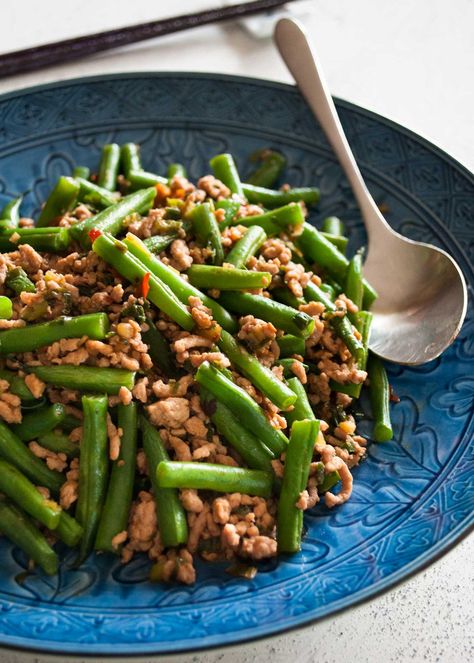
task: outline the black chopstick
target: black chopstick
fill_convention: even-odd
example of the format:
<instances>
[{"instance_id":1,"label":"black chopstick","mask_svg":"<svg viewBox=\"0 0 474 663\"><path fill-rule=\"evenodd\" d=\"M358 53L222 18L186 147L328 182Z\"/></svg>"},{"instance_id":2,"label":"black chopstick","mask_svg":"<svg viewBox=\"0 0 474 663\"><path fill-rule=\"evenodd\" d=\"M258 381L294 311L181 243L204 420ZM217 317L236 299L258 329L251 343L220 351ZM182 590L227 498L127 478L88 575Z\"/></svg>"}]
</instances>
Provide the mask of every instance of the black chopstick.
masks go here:
<instances>
[{"instance_id":1,"label":"black chopstick","mask_svg":"<svg viewBox=\"0 0 474 663\"><path fill-rule=\"evenodd\" d=\"M179 16L102 32L43 45L0 55L0 78L24 73L59 64L103 51L203 25L247 16L253 14L270 10L295 0L256 0Z\"/></svg>"}]
</instances>

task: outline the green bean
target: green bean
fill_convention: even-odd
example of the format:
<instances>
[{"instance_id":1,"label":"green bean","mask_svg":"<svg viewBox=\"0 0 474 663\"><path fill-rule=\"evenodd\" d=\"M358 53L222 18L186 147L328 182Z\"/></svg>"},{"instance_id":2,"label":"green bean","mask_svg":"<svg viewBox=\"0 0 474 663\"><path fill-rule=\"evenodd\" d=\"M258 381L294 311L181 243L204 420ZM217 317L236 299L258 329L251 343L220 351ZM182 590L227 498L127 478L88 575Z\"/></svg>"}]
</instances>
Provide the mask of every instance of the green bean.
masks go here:
<instances>
[{"instance_id":1,"label":"green bean","mask_svg":"<svg viewBox=\"0 0 474 663\"><path fill-rule=\"evenodd\" d=\"M185 488L211 490L218 492L229 493L236 492L268 498L272 492L273 477L271 473L260 470L256 470L209 463L161 461L156 471L157 483L160 488Z\"/></svg>"},{"instance_id":2,"label":"green bean","mask_svg":"<svg viewBox=\"0 0 474 663\"><path fill-rule=\"evenodd\" d=\"M344 225L338 217L334 216L329 216L324 219L322 223L322 231L325 233L337 236L344 236L345 230Z\"/></svg>"},{"instance_id":3,"label":"green bean","mask_svg":"<svg viewBox=\"0 0 474 663\"><path fill-rule=\"evenodd\" d=\"M265 148L254 153L251 157L252 161L262 162L261 164L247 179L247 183L257 186L266 187L272 187L281 175L286 165L286 159L280 152L267 148Z\"/></svg>"},{"instance_id":4,"label":"green bean","mask_svg":"<svg viewBox=\"0 0 474 663\"><path fill-rule=\"evenodd\" d=\"M308 205L316 204L319 201L320 195L319 189L307 187L299 188L291 188L287 190L274 190L252 185L252 184L243 183L242 186L243 193L250 203L261 204L267 208L273 208L282 206L292 202L303 202Z\"/></svg>"},{"instance_id":5,"label":"green bean","mask_svg":"<svg viewBox=\"0 0 474 663\"><path fill-rule=\"evenodd\" d=\"M296 359L292 358L281 358L276 363L277 366L283 366L283 378L287 379L291 378L298 374L298 370L309 371L309 365L302 362Z\"/></svg>"},{"instance_id":6,"label":"green bean","mask_svg":"<svg viewBox=\"0 0 474 663\"><path fill-rule=\"evenodd\" d=\"M340 480L340 476L337 471L333 471L327 474L326 474L321 484L318 485L318 494L322 494L328 491L336 485Z\"/></svg>"},{"instance_id":7,"label":"green bean","mask_svg":"<svg viewBox=\"0 0 474 663\"><path fill-rule=\"evenodd\" d=\"M43 486L51 490L52 492L57 493L64 482L64 477L61 473L49 469L43 461L34 455L31 451L4 423L0 421L0 457L12 464L20 471L24 474L36 485Z\"/></svg>"},{"instance_id":8,"label":"green bean","mask_svg":"<svg viewBox=\"0 0 474 663\"><path fill-rule=\"evenodd\" d=\"M107 234L103 233L94 240L93 251L120 273L125 278L132 283L144 283L143 279L148 275L148 292L143 292L144 296L164 312L182 328L189 331L194 327L194 321L186 306L180 300L169 286L153 273L150 276L149 267L140 261L129 248L129 244L118 240ZM144 247L145 251L149 251Z\"/></svg>"},{"instance_id":9,"label":"green bean","mask_svg":"<svg viewBox=\"0 0 474 663\"><path fill-rule=\"evenodd\" d=\"M89 248L91 244L91 240L88 234L92 229L113 235L119 233L123 228L125 219L132 214L138 212L143 212L149 209L153 203L155 198L156 192L154 188L149 188L140 190L126 196L118 202L103 210L96 215L86 219L71 227L71 233L74 239L80 241L85 248Z\"/></svg>"},{"instance_id":10,"label":"green bean","mask_svg":"<svg viewBox=\"0 0 474 663\"><path fill-rule=\"evenodd\" d=\"M72 317L64 317L48 322L0 331L0 354L20 353L32 351L51 344L62 339L71 338L80 338L87 335L90 339L101 340L105 338L109 330L109 321L106 313L95 313Z\"/></svg>"},{"instance_id":11,"label":"green bean","mask_svg":"<svg viewBox=\"0 0 474 663\"><path fill-rule=\"evenodd\" d=\"M203 362L199 368L195 377L196 381L214 395L217 400L228 407L246 429L256 435L275 457L282 453L287 444L287 438L281 431L273 428L260 407L246 392L208 362Z\"/></svg>"},{"instance_id":12,"label":"green bean","mask_svg":"<svg viewBox=\"0 0 474 663\"><path fill-rule=\"evenodd\" d=\"M52 430L39 436L37 442L43 447L55 453L64 453L69 458L74 458L79 456L79 445L71 441L68 436L56 430Z\"/></svg>"},{"instance_id":13,"label":"green bean","mask_svg":"<svg viewBox=\"0 0 474 663\"><path fill-rule=\"evenodd\" d=\"M76 518L83 528L83 534L80 544L79 561L82 562L92 550L106 496L108 464L107 415L108 400L106 396L82 396L82 406L84 414L83 431L80 448L79 475L79 495L76 510Z\"/></svg>"},{"instance_id":14,"label":"green bean","mask_svg":"<svg viewBox=\"0 0 474 663\"><path fill-rule=\"evenodd\" d=\"M29 366L28 371L33 373L43 381L54 386L88 392L100 392L112 395L118 394L121 386L124 386L130 390L134 388L135 373L124 369L114 368L107 368L88 366L76 366L61 365L57 366Z\"/></svg>"},{"instance_id":15,"label":"green bean","mask_svg":"<svg viewBox=\"0 0 474 663\"><path fill-rule=\"evenodd\" d=\"M279 409L286 409L292 405L296 399L293 393L282 381L277 378L271 370L260 363L257 357L249 353L235 340L233 336L224 330L222 330L218 345L221 350L229 359L234 366L258 389L274 403Z\"/></svg>"},{"instance_id":16,"label":"green bean","mask_svg":"<svg viewBox=\"0 0 474 663\"><path fill-rule=\"evenodd\" d=\"M88 167L84 166L77 166L73 169L72 176L74 178L80 178L84 180L88 180L90 176L90 170Z\"/></svg>"},{"instance_id":17,"label":"green bean","mask_svg":"<svg viewBox=\"0 0 474 663\"><path fill-rule=\"evenodd\" d=\"M157 476L157 469L161 463L169 461L168 455L159 433L144 416L140 416L140 426L142 433L143 446L145 453L151 481L155 497L159 530L162 544L166 547L175 546L187 543L188 533L186 514L179 498L178 491L173 487L164 487L160 485Z\"/></svg>"},{"instance_id":18,"label":"green bean","mask_svg":"<svg viewBox=\"0 0 474 663\"><path fill-rule=\"evenodd\" d=\"M265 445L254 435L241 424L236 416L232 413L230 409L218 401L205 389L200 387L201 401L206 405L206 411L211 413L210 418L219 433L242 458L250 468L263 470L269 472L274 472L271 463L273 455Z\"/></svg>"},{"instance_id":19,"label":"green bean","mask_svg":"<svg viewBox=\"0 0 474 663\"><path fill-rule=\"evenodd\" d=\"M233 221L235 216L240 209L241 205L241 201L230 199L222 199L215 204L215 209L223 209L225 213L223 221L219 221L219 226L220 230L227 228Z\"/></svg>"},{"instance_id":20,"label":"green bean","mask_svg":"<svg viewBox=\"0 0 474 663\"><path fill-rule=\"evenodd\" d=\"M62 227L53 227L41 228L34 227L30 228L18 228L11 230L0 229L0 252L10 252L18 249L18 246L22 244L28 244L37 251L55 253L59 253L67 249L70 243L70 233L68 228Z\"/></svg>"},{"instance_id":21,"label":"green bean","mask_svg":"<svg viewBox=\"0 0 474 663\"><path fill-rule=\"evenodd\" d=\"M22 422L11 426L12 431L23 441L28 441L35 440L40 436L60 426L66 415L65 406L60 403L55 403L23 416Z\"/></svg>"},{"instance_id":22,"label":"green bean","mask_svg":"<svg viewBox=\"0 0 474 663\"><path fill-rule=\"evenodd\" d=\"M9 320L12 318L13 312L13 306L12 302L10 298L6 296L0 296L0 319L4 319Z\"/></svg>"},{"instance_id":23,"label":"green bean","mask_svg":"<svg viewBox=\"0 0 474 663\"><path fill-rule=\"evenodd\" d=\"M178 374L168 342L157 328L154 321L147 317L146 322L149 330L141 332L142 339L149 347L148 353L152 360L154 365L159 367L162 372L168 377L173 378Z\"/></svg>"},{"instance_id":24,"label":"green bean","mask_svg":"<svg viewBox=\"0 0 474 663\"><path fill-rule=\"evenodd\" d=\"M364 348L362 343L355 334L350 322L346 316L340 317L333 314L336 312L336 306L318 286L312 282L309 282L304 290L305 298L309 301L316 301L322 303L325 307L326 311L326 315L329 315L329 323L337 335L342 339L353 356L359 361L363 358Z\"/></svg>"},{"instance_id":25,"label":"green bean","mask_svg":"<svg viewBox=\"0 0 474 663\"><path fill-rule=\"evenodd\" d=\"M127 179L130 184L130 189L133 191L150 187L156 187L156 185L161 184L165 185L168 183L168 179L150 172L143 171L131 170L128 174ZM156 195L156 188L155 193Z\"/></svg>"},{"instance_id":26,"label":"green bean","mask_svg":"<svg viewBox=\"0 0 474 663\"><path fill-rule=\"evenodd\" d=\"M62 176L58 180L54 188L45 203L36 224L37 227L43 227L48 226L56 219L62 216L72 209L76 203L79 190L79 184L73 178Z\"/></svg>"},{"instance_id":27,"label":"green bean","mask_svg":"<svg viewBox=\"0 0 474 663\"><path fill-rule=\"evenodd\" d=\"M273 298L277 301L290 307L294 309L299 310L299 306L307 303L303 297L296 297L287 287L283 287L281 288L276 288L271 291Z\"/></svg>"},{"instance_id":28,"label":"green bean","mask_svg":"<svg viewBox=\"0 0 474 663\"><path fill-rule=\"evenodd\" d=\"M80 186L78 198L80 201L89 204L98 209L107 208L117 203L117 194L113 194L108 190L93 183L81 177L77 177L76 180Z\"/></svg>"},{"instance_id":29,"label":"green bean","mask_svg":"<svg viewBox=\"0 0 474 663\"><path fill-rule=\"evenodd\" d=\"M345 253L347 246L348 242L348 238L344 236L335 235L322 231L321 230L321 235L335 246L341 253Z\"/></svg>"},{"instance_id":30,"label":"green bean","mask_svg":"<svg viewBox=\"0 0 474 663\"><path fill-rule=\"evenodd\" d=\"M370 335L370 329L373 317L372 313L365 311L359 311L359 330L361 334L361 341L363 345L364 351L363 355L358 359L358 369L365 371L366 369L368 354L368 343ZM346 394L354 398L359 398L363 384L364 383L339 383L333 380L330 380L330 385L331 389L337 392Z\"/></svg>"},{"instance_id":31,"label":"green bean","mask_svg":"<svg viewBox=\"0 0 474 663\"><path fill-rule=\"evenodd\" d=\"M233 333L236 329L236 323L233 317L219 304L186 281L182 277L177 271L162 262L152 254L138 237L129 233L124 241L125 244L132 254L138 258L146 267L149 271L171 288L180 301L185 304L189 304L189 297L198 297L212 311L213 317L218 324L228 331Z\"/></svg>"},{"instance_id":32,"label":"green bean","mask_svg":"<svg viewBox=\"0 0 474 663\"><path fill-rule=\"evenodd\" d=\"M363 296L362 258L362 254L358 251L350 261L347 271L344 291L347 297L360 309L362 308ZM356 327L359 327L358 322L358 314L349 312L348 315L351 320Z\"/></svg>"},{"instance_id":33,"label":"green bean","mask_svg":"<svg viewBox=\"0 0 474 663\"><path fill-rule=\"evenodd\" d=\"M305 338L311 334L314 328L314 320L307 314L296 310L278 302L262 296L239 292L231 291L220 294L219 302L221 303L232 311L244 315L251 314L259 318L272 323L277 328L291 334Z\"/></svg>"},{"instance_id":34,"label":"green bean","mask_svg":"<svg viewBox=\"0 0 474 663\"><path fill-rule=\"evenodd\" d=\"M236 194L241 197L243 197L243 193L242 186L235 162L231 154L226 153L217 155L210 160L210 164L216 178L222 182L230 189L231 193Z\"/></svg>"},{"instance_id":35,"label":"green bean","mask_svg":"<svg viewBox=\"0 0 474 663\"><path fill-rule=\"evenodd\" d=\"M59 564L57 555L48 544L44 537L29 518L17 508L3 500L0 500L0 530L9 540L20 548L29 558L33 560L49 575L54 575L57 573Z\"/></svg>"},{"instance_id":36,"label":"green bean","mask_svg":"<svg viewBox=\"0 0 474 663\"><path fill-rule=\"evenodd\" d=\"M178 232L161 235L156 235L143 240L144 245L152 252L158 254L160 253L170 246L173 241L178 238Z\"/></svg>"},{"instance_id":37,"label":"green bean","mask_svg":"<svg viewBox=\"0 0 474 663\"><path fill-rule=\"evenodd\" d=\"M118 426L122 431L119 456L113 463L105 501L101 515L95 543L95 549L118 553L118 546L113 544L114 536L127 529L129 515L132 499L135 475L137 439L137 428L138 420L136 403L132 402L128 405L118 404Z\"/></svg>"},{"instance_id":38,"label":"green bean","mask_svg":"<svg viewBox=\"0 0 474 663\"><path fill-rule=\"evenodd\" d=\"M255 255L267 238L265 231L260 226L250 226L243 237L236 242L225 258L225 262L233 265L237 268L244 268L250 258Z\"/></svg>"},{"instance_id":39,"label":"green bean","mask_svg":"<svg viewBox=\"0 0 474 663\"><path fill-rule=\"evenodd\" d=\"M336 292L334 288L330 284L326 283L322 282L319 287L322 292L332 301L334 301L336 296Z\"/></svg>"},{"instance_id":40,"label":"green bean","mask_svg":"<svg viewBox=\"0 0 474 663\"><path fill-rule=\"evenodd\" d=\"M61 425L61 430L64 432L69 433L76 428L82 426L82 420L70 413L67 413L66 416Z\"/></svg>"},{"instance_id":41,"label":"green bean","mask_svg":"<svg viewBox=\"0 0 474 663\"><path fill-rule=\"evenodd\" d=\"M392 439L393 433L390 417L390 388L386 371L381 360L370 352L369 354L367 365L369 380L369 390L372 413L374 421L373 434L375 442L383 442Z\"/></svg>"},{"instance_id":42,"label":"green bean","mask_svg":"<svg viewBox=\"0 0 474 663\"><path fill-rule=\"evenodd\" d=\"M59 523L54 533L54 534L68 546L73 548L77 546L83 535L83 528L77 521L64 511L62 511L60 517Z\"/></svg>"},{"instance_id":43,"label":"green bean","mask_svg":"<svg viewBox=\"0 0 474 663\"><path fill-rule=\"evenodd\" d=\"M7 274L5 280L5 285L15 292L15 294L19 295L23 292L36 292L36 288L34 284L28 277L25 271L20 267L15 267L17 268L10 269Z\"/></svg>"},{"instance_id":44,"label":"green bean","mask_svg":"<svg viewBox=\"0 0 474 663\"><path fill-rule=\"evenodd\" d=\"M192 285L199 288L211 289L217 287L221 290L258 289L268 287L272 278L270 273L266 272L258 272L241 269L197 264L191 266L187 272L187 275Z\"/></svg>"},{"instance_id":45,"label":"green bean","mask_svg":"<svg viewBox=\"0 0 474 663\"><path fill-rule=\"evenodd\" d=\"M278 504L277 529L278 552L294 553L301 549L301 539L303 520L303 511L296 506L301 494L306 488L314 446L319 430L319 421L306 419L293 422L288 446L286 452L283 480Z\"/></svg>"},{"instance_id":46,"label":"green bean","mask_svg":"<svg viewBox=\"0 0 474 663\"><path fill-rule=\"evenodd\" d=\"M249 227L258 226L262 228L269 235L274 235L288 229L288 227L299 226L304 223L304 216L302 208L299 204L293 202L276 209L260 214L237 218L236 223Z\"/></svg>"},{"instance_id":47,"label":"green bean","mask_svg":"<svg viewBox=\"0 0 474 663\"><path fill-rule=\"evenodd\" d=\"M224 255L219 227L213 211L209 203L204 203L195 206L187 216L191 220L194 234L198 243L205 247L209 247L212 251L212 261L214 265L221 265L223 261Z\"/></svg>"},{"instance_id":48,"label":"green bean","mask_svg":"<svg viewBox=\"0 0 474 663\"><path fill-rule=\"evenodd\" d=\"M297 397L292 410L284 414L289 427L296 421L307 419L308 420L315 420L316 418L308 399L306 391L300 380L296 377L292 377L287 382L288 386L294 393Z\"/></svg>"},{"instance_id":49,"label":"green bean","mask_svg":"<svg viewBox=\"0 0 474 663\"><path fill-rule=\"evenodd\" d=\"M127 143L121 146L121 167L124 174L128 179L129 171L138 171L142 170L141 158L140 157L139 146L134 143Z\"/></svg>"},{"instance_id":50,"label":"green bean","mask_svg":"<svg viewBox=\"0 0 474 663\"><path fill-rule=\"evenodd\" d=\"M173 179L173 177L178 176L186 178L187 177L187 173L185 168L182 164L178 163L172 163L168 165L167 176L169 180Z\"/></svg>"},{"instance_id":51,"label":"green bean","mask_svg":"<svg viewBox=\"0 0 474 663\"><path fill-rule=\"evenodd\" d=\"M23 199L23 195L13 199L5 205L0 213L0 228L17 228L19 224L20 216L20 207Z\"/></svg>"},{"instance_id":52,"label":"green bean","mask_svg":"<svg viewBox=\"0 0 474 663\"><path fill-rule=\"evenodd\" d=\"M292 355L299 355L304 356L305 352L305 342L303 338L299 337L290 334L286 334L276 339L280 349L280 357L289 357Z\"/></svg>"},{"instance_id":53,"label":"green bean","mask_svg":"<svg viewBox=\"0 0 474 663\"><path fill-rule=\"evenodd\" d=\"M296 242L297 244L308 258L329 272L330 275L338 281L344 282L349 264L348 259L327 239L314 227L308 223L305 223L302 234L298 238ZM364 300L363 308L368 309L377 296L376 292L364 278L364 299L367 299L368 306Z\"/></svg>"},{"instance_id":54,"label":"green bean","mask_svg":"<svg viewBox=\"0 0 474 663\"><path fill-rule=\"evenodd\" d=\"M0 369L0 380L6 380L9 384L9 391L13 394L19 396L22 401L31 401L35 400L35 398L26 384L23 378L18 375L14 371L10 371L6 369Z\"/></svg>"},{"instance_id":55,"label":"green bean","mask_svg":"<svg viewBox=\"0 0 474 663\"><path fill-rule=\"evenodd\" d=\"M107 144L102 147L102 154L99 166L98 185L110 191L114 191L116 188L116 182L119 169L120 157L120 149L119 145L115 143Z\"/></svg>"},{"instance_id":56,"label":"green bean","mask_svg":"<svg viewBox=\"0 0 474 663\"><path fill-rule=\"evenodd\" d=\"M0 459L0 491L8 497L21 508L32 517L40 522L53 531L58 526L61 512L61 507L54 501L46 498L39 492L34 484L15 467L6 461Z\"/></svg>"}]
</instances>

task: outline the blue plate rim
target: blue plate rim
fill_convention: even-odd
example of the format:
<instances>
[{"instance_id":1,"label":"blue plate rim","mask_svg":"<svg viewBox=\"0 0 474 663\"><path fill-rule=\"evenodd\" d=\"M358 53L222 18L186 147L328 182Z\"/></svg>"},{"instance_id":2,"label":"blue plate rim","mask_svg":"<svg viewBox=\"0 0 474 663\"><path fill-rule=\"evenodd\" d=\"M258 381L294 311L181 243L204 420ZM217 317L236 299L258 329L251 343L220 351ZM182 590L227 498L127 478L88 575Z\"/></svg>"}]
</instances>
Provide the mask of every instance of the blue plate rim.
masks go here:
<instances>
[{"instance_id":1,"label":"blue plate rim","mask_svg":"<svg viewBox=\"0 0 474 663\"><path fill-rule=\"evenodd\" d=\"M336 602L322 615L305 618L301 615L293 617L299 623L269 628L262 634L253 634L247 630L243 633L233 635L231 643L225 644L211 642L220 636L208 636L202 639L207 641L193 647L163 648L157 649L157 643L142 643L138 654L135 645L121 645L122 652L110 655L110 648L106 645L95 645L92 651L79 654L84 659L94 659L97 655L119 660L130 656L139 658L144 655L161 654L183 654L198 651L227 648L250 641L254 642L272 637L278 633L286 633L299 630L365 603L372 599L382 595L405 582L437 561L474 531L474 511L472 511L437 544L390 576L352 595L351 605L342 605L344 598ZM21 88L0 94L0 102L33 93L62 87L117 79L158 78L197 78L209 80L221 80L287 91L296 91L295 85L255 77L207 72L165 71L131 71L71 78ZM337 106L358 112L396 130L400 133L416 141L458 170L474 185L474 174L469 168L425 137L389 118L369 109L339 97L333 97ZM78 651L69 646L64 647L53 641L41 641L40 646L35 647L17 642L25 639L9 636L7 641L0 642L0 650L37 653L66 654L74 654Z\"/></svg>"}]
</instances>

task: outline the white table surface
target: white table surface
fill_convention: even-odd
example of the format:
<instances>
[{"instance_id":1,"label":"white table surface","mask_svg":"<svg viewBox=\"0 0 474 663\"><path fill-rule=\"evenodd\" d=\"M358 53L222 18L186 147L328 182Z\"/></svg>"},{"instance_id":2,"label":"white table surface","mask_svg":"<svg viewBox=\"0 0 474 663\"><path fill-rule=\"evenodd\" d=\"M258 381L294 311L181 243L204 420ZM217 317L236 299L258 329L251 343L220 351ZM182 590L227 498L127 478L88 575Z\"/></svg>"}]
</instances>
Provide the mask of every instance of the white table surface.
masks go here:
<instances>
[{"instance_id":1,"label":"white table surface","mask_svg":"<svg viewBox=\"0 0 474 663\"><path fill-rule=\"evenodd\" d=\"M306 26L318 49L333 94L390 117L434 142L474 171L474 49L473 44L474 0L396 0L312 0ZM470 537L426 570L378 598L306 628L247 645L201 653L158 659L194 663L248 663L269 658L275 663L292 660L296 663L342 663L354 659L357 663L460 662L474 660L473 618L474 614L474 536ZM0 80L0 93L46 82L87 75L126 71L153 70L210 71L253 76L287 82L291 81L269 39L256 40L234 23L223 26L208 26L40 72ZM9 51L59 39L218 5L219 0L184 0L177 2L137 0L35 0L2 1L0 9L2 28L1 51ZM31 657L0 651L1 663L59 661L54 657Z\"/></svg>"}]
</instances>

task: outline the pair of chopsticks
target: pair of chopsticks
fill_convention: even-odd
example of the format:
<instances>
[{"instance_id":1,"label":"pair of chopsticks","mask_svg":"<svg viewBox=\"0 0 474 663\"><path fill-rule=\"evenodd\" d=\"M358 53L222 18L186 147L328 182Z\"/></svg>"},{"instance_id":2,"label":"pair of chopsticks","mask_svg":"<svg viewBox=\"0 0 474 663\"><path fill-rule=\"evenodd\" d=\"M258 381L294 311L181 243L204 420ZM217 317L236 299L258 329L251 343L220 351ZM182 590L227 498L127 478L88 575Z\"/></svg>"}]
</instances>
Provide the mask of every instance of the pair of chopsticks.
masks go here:
<instances>
[{"instance_id":1,"label":"pair of chopsticks","mask_svg":"<svg viewBox=\"0 0 474 663\"><path fill-rule=\"evenodd\" d=\"M232 19L237 19L276 8L295 0L257 0L229 6L206 10L199 12L111 30L43 45L0 55L0 78L24 73L48 67L130 44L200 26Z\"/></svg>"}]
</instances>

